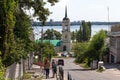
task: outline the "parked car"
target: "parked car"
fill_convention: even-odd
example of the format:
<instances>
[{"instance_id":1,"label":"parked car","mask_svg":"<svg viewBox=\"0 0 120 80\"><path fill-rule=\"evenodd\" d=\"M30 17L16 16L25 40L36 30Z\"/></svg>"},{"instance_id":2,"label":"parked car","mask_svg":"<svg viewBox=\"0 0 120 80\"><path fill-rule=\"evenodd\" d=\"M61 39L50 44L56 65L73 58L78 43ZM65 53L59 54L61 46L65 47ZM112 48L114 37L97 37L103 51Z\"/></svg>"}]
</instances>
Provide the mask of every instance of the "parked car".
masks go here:
<instances>
[{"instance_id":1,"label":"parked car","mask_svg":"<svg viewBox=\"0 0 120 80\"><path fill-rule=\"evenodd\" d=\"M69 52L63 52L61 55L61 56L66 57L67 57L68 53Z\"/></svg>"},{"instance_id":2,"label":"parked car","mask_svg":"<svg viewBox=\"0 0 120 80\"><path fill-rule=\"evenodd\" d=\"M64 66L64 60L62 59L58 59L58 63L57 61L58 65L60 65Z\"/></svg>"},{"instance_id":3,"label":"parked car","mask_svg":"<svg viewBox=\"0 0 120 80\"><path fill-rule=\"evenodd\" d=\"M70 57L75 57L74 53L72 52L69 53Z\"/></svg>"}]
</instances>

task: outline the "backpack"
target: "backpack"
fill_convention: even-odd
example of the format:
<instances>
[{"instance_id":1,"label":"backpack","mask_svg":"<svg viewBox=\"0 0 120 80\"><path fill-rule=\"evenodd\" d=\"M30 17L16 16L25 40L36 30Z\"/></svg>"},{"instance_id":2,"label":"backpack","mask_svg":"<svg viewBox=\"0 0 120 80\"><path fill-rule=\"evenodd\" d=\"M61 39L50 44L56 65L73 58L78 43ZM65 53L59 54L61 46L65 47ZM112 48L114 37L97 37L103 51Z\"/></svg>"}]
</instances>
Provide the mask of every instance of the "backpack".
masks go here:
<instances>
[{"instance_id":1,"label":"backpack","mask_svg":"<svg viewBox=\"0 0 120 80\"><path fill-rule=\"evenodd\" d=\"M54 62L52 65L52 66L53 69L57 70L57 66Z\"/></svg>"}]
</instances>

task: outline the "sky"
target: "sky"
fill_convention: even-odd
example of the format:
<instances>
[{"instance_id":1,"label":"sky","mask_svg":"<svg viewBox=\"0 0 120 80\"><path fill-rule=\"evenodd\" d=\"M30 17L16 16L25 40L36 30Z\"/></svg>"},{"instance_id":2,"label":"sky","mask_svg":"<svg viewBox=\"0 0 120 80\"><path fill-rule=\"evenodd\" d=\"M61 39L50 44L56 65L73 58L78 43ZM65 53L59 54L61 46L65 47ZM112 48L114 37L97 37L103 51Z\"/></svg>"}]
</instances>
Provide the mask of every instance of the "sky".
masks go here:
<instances>
[{"instance_id":1,"label":"sky","mask_svg":"<svg viewBox=\"0 0 120 80\"><path fill-rule=\"evenodd\" d=\"M51 7L50 5L45 6L49 8L49 10L53 13L48 17L48 21L50 21L50 19L53 19L53 21L62 21L63 17L64 19L65 13L65 6L67 6L67 11L68 17L70 20L71 21L79 21L83 20L88 21L107 21L105 22L111 21L109 22L114 21L120 21L120 0L59 0L59 2L55 4L56 5Z\"/></svg>"}]
</instances>

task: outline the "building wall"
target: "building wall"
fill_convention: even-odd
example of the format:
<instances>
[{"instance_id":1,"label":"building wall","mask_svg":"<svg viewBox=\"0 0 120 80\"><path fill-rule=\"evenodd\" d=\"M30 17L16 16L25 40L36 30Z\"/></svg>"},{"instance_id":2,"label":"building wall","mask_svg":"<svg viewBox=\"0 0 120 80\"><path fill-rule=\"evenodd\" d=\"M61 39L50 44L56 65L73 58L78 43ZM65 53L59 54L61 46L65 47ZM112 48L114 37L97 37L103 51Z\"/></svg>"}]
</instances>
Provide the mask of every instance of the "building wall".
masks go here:
<instances>
[{"instance_id":1,"label":"building wall","mask_svg":"<svg viewBox=\"0 0 120 80\"><path fill-rule=\"evenodd\" d=\"M111 32L108 34L110 38L110 46L109 49L110 49L110 55L109 55L109 60L111 64L112 59L114 59L114 63L120 63L120 25L114 25L111 27ZM113 58L114 57L114 58Z\"/></svg>"},{"instance_id":2,"label":"building wall","mask_svg":"<svg viewBox=\"0 0 120 80\"><path fill-rule=\"evenodd\" d=\"M116 46L117 50L117 63L120 63L120 37L117 37L116 43L117 47Z\"/></svg>"},{"instance_id":3,"label":"building wall","mask_svg":"<svg viewBox=\"0 0 120 80\"><path fill-rule=\"evenodd\" d=\"M110 48L109 46L110 51L109 60L110 58L109 62L112 63L113 55L114 57L114 63L120 63L120 37L119 36L115 36L114 35L110 36Z\"/></svg>"}]
</instances>

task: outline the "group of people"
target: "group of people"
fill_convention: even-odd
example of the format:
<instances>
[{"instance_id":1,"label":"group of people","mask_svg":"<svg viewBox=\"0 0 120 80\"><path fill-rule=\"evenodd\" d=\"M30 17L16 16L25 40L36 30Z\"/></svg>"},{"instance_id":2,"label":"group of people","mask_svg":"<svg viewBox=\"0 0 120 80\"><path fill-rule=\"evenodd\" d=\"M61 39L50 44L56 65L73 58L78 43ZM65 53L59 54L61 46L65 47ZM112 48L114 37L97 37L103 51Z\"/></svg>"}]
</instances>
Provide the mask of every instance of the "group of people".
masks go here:
<instances>
[{"instance_id":1,"label":"group of people","mask_svg":"<svg viewBox=\"0 0 120 80\"><path fill-rule=\"evenodd\" d=\"M53 73L52 77L54 78L56 73L57 73L57 63L53 58L51 64L50 63L48 59L45 59L44 65L45 75L46 75L46 79L49 78L50 68L52 68L52 73Z\"/></svg>"}]
</instances>

